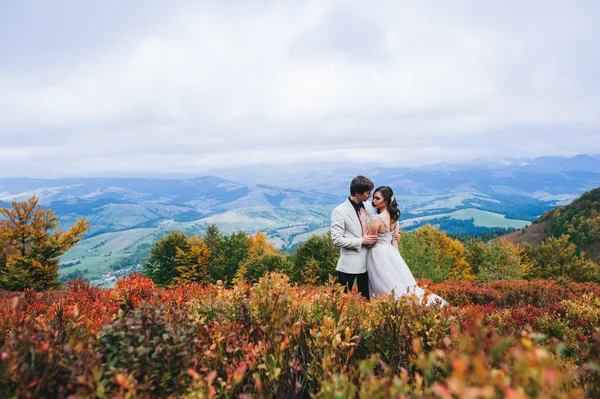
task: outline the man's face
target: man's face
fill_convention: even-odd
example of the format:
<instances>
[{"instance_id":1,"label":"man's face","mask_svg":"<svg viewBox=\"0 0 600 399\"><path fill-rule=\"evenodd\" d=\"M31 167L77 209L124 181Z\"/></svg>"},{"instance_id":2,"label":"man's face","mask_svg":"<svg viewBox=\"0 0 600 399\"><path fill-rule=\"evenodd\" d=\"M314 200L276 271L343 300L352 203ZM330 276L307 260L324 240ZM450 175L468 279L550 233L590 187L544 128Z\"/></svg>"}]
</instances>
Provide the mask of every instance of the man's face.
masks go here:
<instances>
[{"instance_id":1,"label":"man's face","mask_svg":"<svg viewBox=\"0 0 600 399\"><path fill-rule=\"evenodd\" d=\"M357 193L356 196L357 199L362 202L368 201L368 200L371 196L371 191L366 191L368 192L361 193Z\"/></svg>"}]
</instances>

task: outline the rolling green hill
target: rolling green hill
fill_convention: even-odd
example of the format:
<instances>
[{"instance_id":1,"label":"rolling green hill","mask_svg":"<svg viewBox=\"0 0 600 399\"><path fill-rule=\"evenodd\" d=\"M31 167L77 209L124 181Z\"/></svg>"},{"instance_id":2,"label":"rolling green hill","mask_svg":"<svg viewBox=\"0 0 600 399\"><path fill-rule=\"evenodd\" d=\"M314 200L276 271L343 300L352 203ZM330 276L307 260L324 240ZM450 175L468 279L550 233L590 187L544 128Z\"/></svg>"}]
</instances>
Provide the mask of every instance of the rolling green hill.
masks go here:
<instances>
[{"instance_id":1,"label":"rolling green hill","mask_svg":"<svg viewBox=\"0 0 600 399\"><path fill-rule=\"evenodd\" d=\"M139 253L141 245L152 245L157 238L163 233L160 229L152 228L147 229L131 229L119 232L114 232L102 234L83 240L64 254L61 258L60 273L62 275L77 273L87 280L94 281L100 283L103 278L107 279L111 276L106 276L107 270L112 264L126 257Z\"/></svg>"}]
</instances>

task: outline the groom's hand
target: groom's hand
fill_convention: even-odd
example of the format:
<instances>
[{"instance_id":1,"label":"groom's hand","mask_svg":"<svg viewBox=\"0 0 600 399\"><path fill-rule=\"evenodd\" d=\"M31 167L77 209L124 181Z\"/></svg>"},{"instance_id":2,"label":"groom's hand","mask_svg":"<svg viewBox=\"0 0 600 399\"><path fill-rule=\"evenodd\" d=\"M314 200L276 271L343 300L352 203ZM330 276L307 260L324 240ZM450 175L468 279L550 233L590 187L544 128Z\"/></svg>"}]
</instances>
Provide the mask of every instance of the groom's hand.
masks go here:
<instances>
[{"instance_id":1,"label":"groom's hand","mask_svg":"<svg viewBox=\"0 0 600 399\"><path fill-rule=\"evenodd\" d=\"M377 241L378 237L377 235L364 235L362 238L362 244L366 246L369 246L373 244Z\"/></svg>"}]
</instances>

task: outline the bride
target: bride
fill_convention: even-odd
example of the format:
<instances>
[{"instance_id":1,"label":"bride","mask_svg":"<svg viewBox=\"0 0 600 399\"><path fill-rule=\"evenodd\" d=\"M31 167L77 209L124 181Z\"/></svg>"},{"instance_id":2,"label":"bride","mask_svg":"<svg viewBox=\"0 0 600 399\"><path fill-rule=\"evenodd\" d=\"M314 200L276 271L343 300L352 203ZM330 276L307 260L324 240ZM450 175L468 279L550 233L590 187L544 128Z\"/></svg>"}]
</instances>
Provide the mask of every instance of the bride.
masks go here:
<instances>
[{"instance_id":1,"label":"bride","mask_svg":"<svg viewBox=\"0 0 600 399\"><path fill-rule=\"evenodd\" d=\"M368 214L362 209L359 215L363 228L363 235L378 235L378 240L369 250L367 256L367 266L369 281L369 292L373 295L389 294L393 292L395 297L410 295L416 296L421 304L426 297L426 304L448 305L446 301L437 295L433 294L426 295L425 290L418 286L408 266L398 251L398 243L395 238L395 234L399 229L399 219L400 213L392 189L388 186L380 186L374 190L372 203L377 212L369 219Z\"/></svg>"}]
</instances>

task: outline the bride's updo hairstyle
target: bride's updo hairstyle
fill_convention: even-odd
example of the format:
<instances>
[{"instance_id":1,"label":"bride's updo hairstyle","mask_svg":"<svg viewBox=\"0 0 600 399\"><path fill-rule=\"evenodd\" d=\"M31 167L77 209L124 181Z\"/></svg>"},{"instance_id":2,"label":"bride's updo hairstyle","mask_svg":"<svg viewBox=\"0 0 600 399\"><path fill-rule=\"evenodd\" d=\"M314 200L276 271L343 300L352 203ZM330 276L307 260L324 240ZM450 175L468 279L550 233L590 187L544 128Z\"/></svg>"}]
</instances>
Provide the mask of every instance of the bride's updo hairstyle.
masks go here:
<instances>
[{"instance_id":1,"label":"bride's updo hairstyle","mask_svg":"<svg viewBox=\"0 0 600 399\"><path fill-rule=\"evenodd\" d=\"M397 222L400 217L400 211L397 206L398 206L397 202L393 193L393 190L388 186L380 186L375 189L374 194L378 192L381 194L384 200L387 205L387 209L390 215L391 222Z\"/></svg>"}]
</instances>

